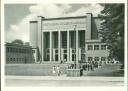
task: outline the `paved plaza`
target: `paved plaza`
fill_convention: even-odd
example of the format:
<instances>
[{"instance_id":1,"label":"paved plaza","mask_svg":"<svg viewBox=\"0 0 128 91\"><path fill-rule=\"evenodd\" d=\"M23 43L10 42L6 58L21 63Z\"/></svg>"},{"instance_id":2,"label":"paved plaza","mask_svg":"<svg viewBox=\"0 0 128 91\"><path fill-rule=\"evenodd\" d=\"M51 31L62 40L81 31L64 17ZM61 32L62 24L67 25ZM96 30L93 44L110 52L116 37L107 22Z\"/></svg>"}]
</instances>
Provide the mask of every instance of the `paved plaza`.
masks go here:
<instances>
[{"instance_id":1,"label":"paved plaza","mask_svg":"<svg viewBox=\"0 0 128 91\"><path fill-rule=\"evenodd\" d=\"M78 77L74 77L58 76L60 77L56 76L6 76L5 85L8 86L36 86L34 87L39 86L49 86L56 87L54 86L62 87L67 86L65 87L74 86L79 86L83 87L86 86L123 86L124 84L124 78L122 77L104 77L90 76Z\"/></svg>"}]
</instances>

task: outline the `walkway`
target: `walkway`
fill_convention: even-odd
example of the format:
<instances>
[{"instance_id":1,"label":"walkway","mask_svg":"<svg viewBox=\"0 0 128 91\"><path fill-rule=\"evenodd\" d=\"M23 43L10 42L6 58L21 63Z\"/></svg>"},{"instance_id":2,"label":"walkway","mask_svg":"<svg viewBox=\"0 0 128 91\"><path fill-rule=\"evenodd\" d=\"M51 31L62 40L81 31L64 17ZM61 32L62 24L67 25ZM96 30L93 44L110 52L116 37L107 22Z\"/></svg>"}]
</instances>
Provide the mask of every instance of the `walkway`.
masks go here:
<instances>
[{"instance_id":1,"label":"walkway","mask_svg":"<svg viewBox=\"0 0 128 91\"><path fill-rule=\"evenodd\" d=\"M67 87L72 86L123 86L123 77L100 77L94 76L78 77L73 77L59 76L61 77L55 76L6 76L6 80L5 82L6 86L54 86L52 87L57 86L62 86L60 87L65 86Z\"/></svg>"}]
</instances>

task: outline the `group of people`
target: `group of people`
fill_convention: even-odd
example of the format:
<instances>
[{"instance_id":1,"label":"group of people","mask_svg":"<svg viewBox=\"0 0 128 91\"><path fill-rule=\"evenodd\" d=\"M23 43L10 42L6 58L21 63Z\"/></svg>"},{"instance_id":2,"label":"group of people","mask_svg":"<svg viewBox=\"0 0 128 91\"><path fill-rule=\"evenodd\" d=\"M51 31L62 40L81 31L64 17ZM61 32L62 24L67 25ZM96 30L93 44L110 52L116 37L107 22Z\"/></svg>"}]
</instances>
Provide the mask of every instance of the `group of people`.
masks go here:
<instances>
[{"instance_id":1,"label":"group of people","mask_svg":"<svg viewBox=\"0 0 128 91\"><path fill-rule=\"evenodd\" d=\"M85 63L82 68L84 69L82 70L91 71L92 71L100 66L102 65L100 65L96 62L91 62L93 63Z\"/></svg>"},{"instance_id":2,"label":"group of people","mask_svg":"<svg viewBox=\"0 0 128 91\"><path fill-rule=\"evenodd\" d=\"M52 71L53 75L56 76L54 75L60 76L61 73L60 68L59 66L53 66Z\"/></svg>"}]
</instances>

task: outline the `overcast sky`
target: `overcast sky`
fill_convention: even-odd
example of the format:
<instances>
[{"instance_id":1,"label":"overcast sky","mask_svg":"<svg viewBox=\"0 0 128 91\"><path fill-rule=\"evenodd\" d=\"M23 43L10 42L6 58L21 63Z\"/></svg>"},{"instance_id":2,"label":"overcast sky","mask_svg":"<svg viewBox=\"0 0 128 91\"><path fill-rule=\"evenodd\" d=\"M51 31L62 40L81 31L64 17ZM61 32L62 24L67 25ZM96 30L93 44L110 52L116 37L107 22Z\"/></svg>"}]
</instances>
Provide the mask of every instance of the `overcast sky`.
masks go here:
<instances>
[{"instance_id":1,"label":"overcast sky","mask_svg":"<svg viewBox=\"0 0 128 91\"><path fill-rule=\"evenodd\" d=\"M37 16L43 16L47 18L61 17L76 16L86 15L86 13L93 13L93 16L97 16L103 8L98 4L40 4L42 5L36 4L6 4L5 7L5 38L6 42L10 42L16 39L20 39L26 42L29 42L29 21L32 20L36 20Z\"/></svg>"}]
</instances>

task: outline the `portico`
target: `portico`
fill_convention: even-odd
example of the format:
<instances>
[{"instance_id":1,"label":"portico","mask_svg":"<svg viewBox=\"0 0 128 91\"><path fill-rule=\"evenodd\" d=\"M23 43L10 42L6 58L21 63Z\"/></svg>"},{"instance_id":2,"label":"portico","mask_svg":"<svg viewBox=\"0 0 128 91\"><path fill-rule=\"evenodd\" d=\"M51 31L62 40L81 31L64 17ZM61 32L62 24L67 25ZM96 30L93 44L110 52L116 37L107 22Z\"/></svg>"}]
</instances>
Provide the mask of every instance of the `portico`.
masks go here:
<instances>
[{"instance_id":1,"label":"portico","mask_svg":"<svg viewBox=\"0 0 128 91\"><path fill-rule=\"evenodd\" d=\"M81 52L82 49L86 49L84 48L85 46L83 42L85 41L85 30L69 30L67 31L54 31L46 32L42 32L42 35L44 35L42 38L42 39L44 43L42 43L44 47L42 51L44 51L44 54L42 54L42 63L45 62L59 62L59 63L61 62L70 63L74 62L75 58L77 63L79 61L77 60L82 60L81 58L81 54L85 54Z\"/></svg>"}]
</instances>

